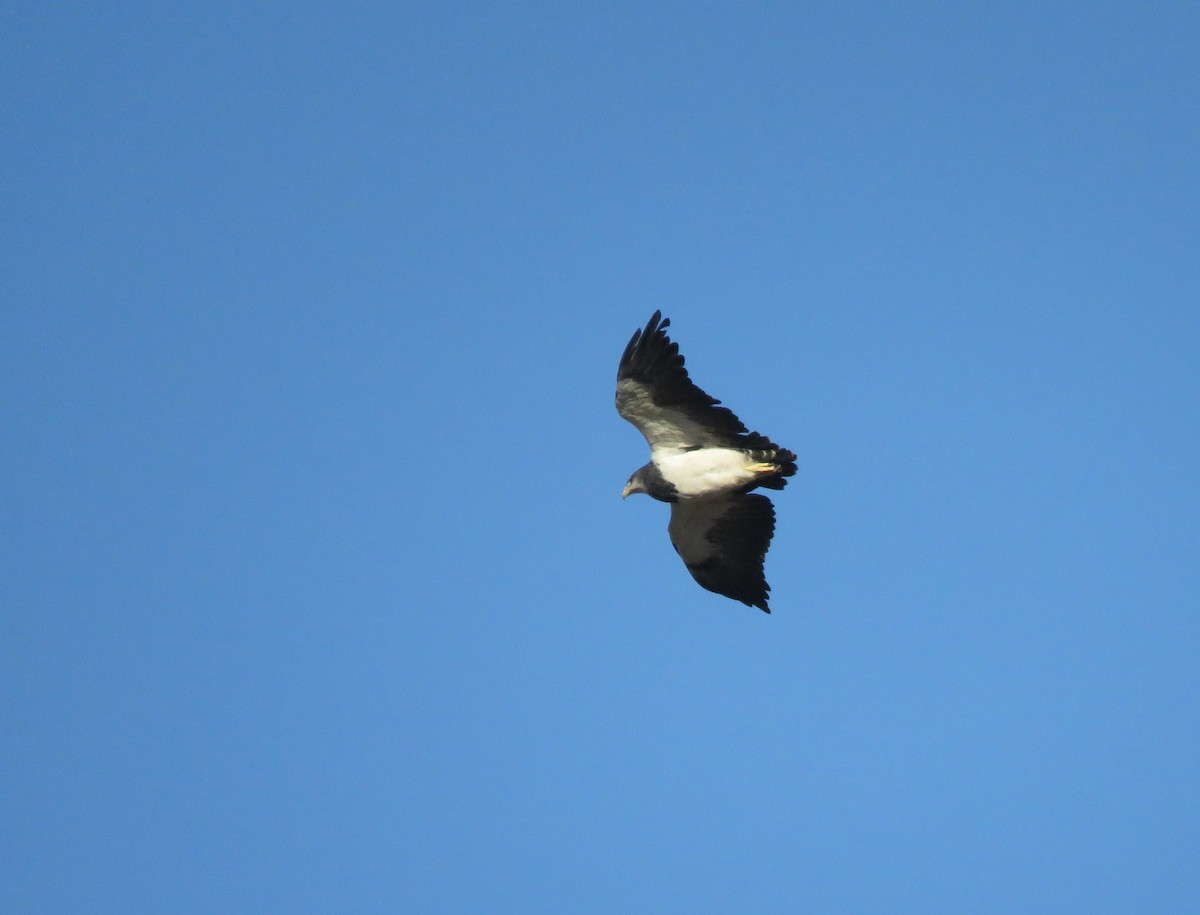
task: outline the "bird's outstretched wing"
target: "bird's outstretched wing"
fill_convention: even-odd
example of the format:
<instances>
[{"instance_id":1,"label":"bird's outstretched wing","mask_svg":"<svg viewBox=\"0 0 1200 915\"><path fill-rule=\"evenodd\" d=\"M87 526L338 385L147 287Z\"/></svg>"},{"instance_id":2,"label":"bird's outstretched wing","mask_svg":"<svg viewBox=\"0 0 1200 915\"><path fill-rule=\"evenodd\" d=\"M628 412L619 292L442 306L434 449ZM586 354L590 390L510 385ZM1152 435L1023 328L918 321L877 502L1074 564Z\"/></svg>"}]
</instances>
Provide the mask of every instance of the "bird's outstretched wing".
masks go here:
<instances>
[{"instance_id":1,"label":"bird's outstretched wing","mask_svg":"<svg viewBox=\"0 0 1200 915\"><path fill-rule=\"evenodd\" d=\"M770 589L764 577L764 560L774 532L775 514L771 500L762 495L733 493L723 497L679 501L672 504L668 531L672 544L694 578L702 587L769 613L768 596Z\"/></svg>"},{"instance_id":2,"label":"bird's outstretched wing","mask_svg":"<svg viewBox=\"0 0 1200 915\"><path fill-rule=\"evenodd\" d=\"M634 333L622 356L617 375L616 404L618 413L641 431L653 450L664 448L688 449L698 446L738 446L747 429L733 412L695 385L690 379L676 343L671 341L665 332L670 322L656 310L644 329Z\"/></svg>"}]
</instances>

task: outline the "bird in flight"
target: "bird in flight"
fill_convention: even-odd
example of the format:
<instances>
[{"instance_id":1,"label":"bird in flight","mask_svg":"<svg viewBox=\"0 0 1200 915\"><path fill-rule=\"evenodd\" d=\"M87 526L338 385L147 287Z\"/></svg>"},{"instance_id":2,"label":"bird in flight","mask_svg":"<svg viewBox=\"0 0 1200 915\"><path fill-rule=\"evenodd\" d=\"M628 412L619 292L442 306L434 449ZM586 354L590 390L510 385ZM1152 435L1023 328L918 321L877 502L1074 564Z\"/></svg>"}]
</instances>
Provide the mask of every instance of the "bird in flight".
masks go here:
<instances>
[{"instance_id":1,"label":"bird in flight","mask_svg":"<svg viewBox=\"0 0 1200 915\"><path fill-rule=\"evenodd\" d=\"M704 588L770 613L763 565L774 532L775 512L769 497L751 492L758 487L781 491L797 469L795 454L756 432L750 432L733 412L691 382L677 344L665 334L670 322L655 311L645 328L634 333L622 355L617 373L616 406L621 416L638 428L650 446L652 460L629 476L622 497L641 492L671 505L668 533L673 546L696 581Z\"/></svg>"}]
</instances>

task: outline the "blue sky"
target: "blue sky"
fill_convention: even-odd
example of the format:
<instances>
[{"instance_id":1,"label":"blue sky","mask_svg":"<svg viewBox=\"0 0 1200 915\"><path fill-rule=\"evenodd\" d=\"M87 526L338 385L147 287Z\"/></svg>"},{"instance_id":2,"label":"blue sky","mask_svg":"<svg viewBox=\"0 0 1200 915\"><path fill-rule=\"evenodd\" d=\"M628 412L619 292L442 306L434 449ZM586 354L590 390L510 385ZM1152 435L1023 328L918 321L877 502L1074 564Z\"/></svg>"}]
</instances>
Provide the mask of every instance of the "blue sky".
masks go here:
<instances>
[{"instance_id":1,"label":"blue sky","mask_svg":"<svg viewBox=\"0 0 1200 915\"><path fill-rule=\"evenodd\" d=\"M6 4L1 14L0 511L1 908L10 912L416 911L431 912L1183 912L1200 908L1200 259L1196 258L1200 197L1200 8L1188 3L846 4ZM611 407L616 361L627 338L658 307L668 314L697 382L800 457L800 473L779 497L770 616L700 590L671 552L663 505L619 494L646 445Z\"/></svg>"}]
</instances>

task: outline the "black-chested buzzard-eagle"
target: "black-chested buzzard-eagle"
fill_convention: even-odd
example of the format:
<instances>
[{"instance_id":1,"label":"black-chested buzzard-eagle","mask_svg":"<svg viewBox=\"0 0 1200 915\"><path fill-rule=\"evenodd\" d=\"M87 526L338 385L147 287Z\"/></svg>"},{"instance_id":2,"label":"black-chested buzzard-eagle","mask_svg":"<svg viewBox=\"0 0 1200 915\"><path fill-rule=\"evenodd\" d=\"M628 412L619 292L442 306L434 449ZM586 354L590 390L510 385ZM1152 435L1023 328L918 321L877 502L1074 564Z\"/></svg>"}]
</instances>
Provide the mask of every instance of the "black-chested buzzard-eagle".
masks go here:
<instances>
[{"instance_id":1,"label":"black-chested buzzard-eagle","mask_svg":"<svg viewBox=\"0 0 1200 915\"><path fill-rule=\"evenodd\" d=\"M750 432L734 414L691 382L677 345L664 333L670 321L656 311L644 329L634 332L622 356L617 375L616 404L619 414L639 429L651 447L651 460L628 479L622 496L641 492L672 505L668 531L672 544L697 582L704 588L770 613L763 564L774 532L775 510L767 496L750 492L759 487L781 491L797 469L795 454L756 432Z\"/></svg>"}]
</instances>

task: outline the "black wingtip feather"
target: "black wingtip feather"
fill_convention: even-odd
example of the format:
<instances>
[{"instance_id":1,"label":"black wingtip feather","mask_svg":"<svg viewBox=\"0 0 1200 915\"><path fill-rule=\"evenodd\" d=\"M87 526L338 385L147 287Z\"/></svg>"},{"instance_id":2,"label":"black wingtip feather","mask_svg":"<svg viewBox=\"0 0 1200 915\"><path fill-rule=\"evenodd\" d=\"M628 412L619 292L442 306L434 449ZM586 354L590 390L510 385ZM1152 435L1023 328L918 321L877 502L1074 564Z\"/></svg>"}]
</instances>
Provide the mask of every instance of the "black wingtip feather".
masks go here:
<instances>
[{"instance_id":1,"label":"black wingtip feather","mask_svg":"<svg viewBox=\"0 0 1200 915\"><path fill-rule=\"evenodd\" d=\"M700 562L684 563L698 584L710 591L770 613L768 601L771 588L765 578L764 563L775 529L775 511L770 499L761 495L743 495L730 503L728 508L707 534L708 540L719 547L718 553Z\"/></svg>"},{"instance_id":2,"label":"black wingtip feather","mask_svg":"<svg viewBox=\"0 0 1200 915\"><path fill-rule=\"evenodd\" d=\"M656 310L644 328L635 332L623 352L617 375L618 382L627 379L646 386L655 404L664 407L676 407L692 412L698 422L731 445L736 445L747 431L745 427L732 411L721 405L719 400L706 393L691 381L677 343L671 340L665 332L671 321Z\"/></svg>"}]
</instances>

